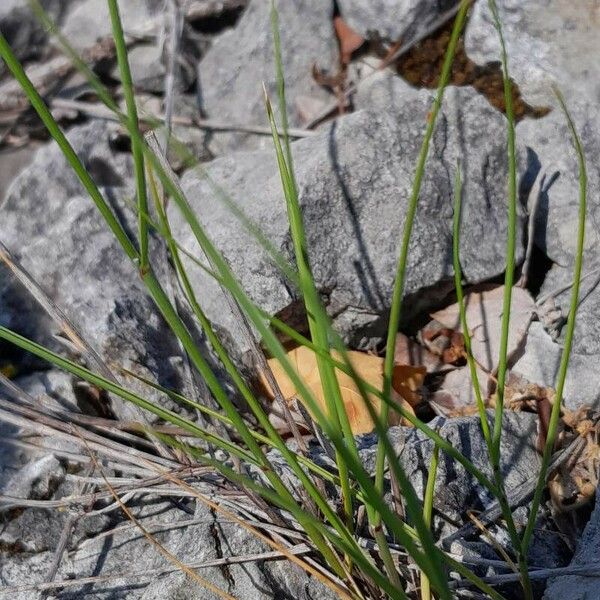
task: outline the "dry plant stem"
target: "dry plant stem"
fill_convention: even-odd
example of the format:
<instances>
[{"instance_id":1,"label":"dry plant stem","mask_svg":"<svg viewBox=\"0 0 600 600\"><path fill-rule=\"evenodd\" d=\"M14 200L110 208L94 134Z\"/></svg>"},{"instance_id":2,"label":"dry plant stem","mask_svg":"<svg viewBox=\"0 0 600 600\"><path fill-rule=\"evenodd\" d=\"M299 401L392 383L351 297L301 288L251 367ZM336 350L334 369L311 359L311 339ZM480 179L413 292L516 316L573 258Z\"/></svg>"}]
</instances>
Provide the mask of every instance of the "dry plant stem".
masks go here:
<instances>
[{"instance_id":1,"label":"dry plant stem","mask_svg":"<svg viewBox=\"0 0 600 600\"><path fill-rule=\"evenodd\" d=\"M431 140L450 74L459 37L465 22L468 9L470 4L467 0L463 0L457 14L443 64L437 95L431 110L416 168L412 191L408 203L402 240L392 298L389 323L388 327L384 368L384 380L383 395L387 398L391 398L392 380L392 374L394 363L394 351L396 335L399 328L410 240L419 197ZM382 440L379 440L378 447L375 480L376 489L381 493L383 489L385 456ZM381 419L384 424L388 421L389 410L387 404L383 404L381 414ZM380 516L376 515L373 524L376 528L381 522Z\"/></svg>"},{"instance_id":2,"label":"dry plant stem","mask_svg":"<svg viewBox=\"0 0 600 600\"><path fill-rule=\"evenodd\" d=\"M581 279L584 247L587 200L587 172L585 155L574 123L569 113L562 95L559 90L555 88L555 93L568 123L579 164L579 216L577 245L570 308L567 322L564 346L560 364L556 389L556 399L552 408L546 441L542 458L542 464L532 503L530 517L522 541L524 552L528 549L535 525L537 514L545 486L546 476L551 460L557 433L563 394L573 340Z\"/></svg>"},{"instance_id":3,"label":"dry plant stem","mask_svg":"<svg viewBox=\"0 0 600 600\"><path fill-rule=\"evenodd\" d=\"M548 300L556 297L568 290L574 285L574 280L571 283L555 289L540 297L536 300L536 304L539 308ZM600 273L600 267L588 271L588 272L581 276L580 281L582 282L586 279L593 275ZM597 284L595 282L594 288Z\"/></svg>"},{"instance_id":4,"label":"dry plant stem","mask_svg":"<svg viewBox=\"0 0 600 600\"><path fill-rule=\"evenodd\" d=\"M535 245L535 227L539 205L543 191L544 177L540 174L537 179L534 188L530 194L531 200L528 214L527 243L525 258L521 270L521 275L516 285L522 288L526 288L529 276L529 272L531 263L533 250Z\"/></svg>"}]
</instances>

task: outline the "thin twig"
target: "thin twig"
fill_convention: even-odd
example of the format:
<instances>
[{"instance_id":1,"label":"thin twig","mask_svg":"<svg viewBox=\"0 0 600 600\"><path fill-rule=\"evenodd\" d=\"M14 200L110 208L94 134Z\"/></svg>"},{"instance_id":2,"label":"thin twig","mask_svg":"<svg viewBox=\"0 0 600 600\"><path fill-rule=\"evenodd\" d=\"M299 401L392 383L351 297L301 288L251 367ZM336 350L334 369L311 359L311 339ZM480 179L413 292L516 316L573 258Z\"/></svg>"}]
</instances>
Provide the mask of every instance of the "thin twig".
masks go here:
<instances>
[{"instance_id":1,"label":"thin twig","mask_svg":"<svg viewBox=\"0 0 600 600\"><path fill-rule=\"evenodd\" d=\"M573 281L561 287L555 289L547 293L540 297L536 301L536 305L541 306L550 299L555 298L571 288L574 282ZM581 277L581 282L593 275L600 273L600 267L597 267L588 272ZM598 286L598 283L594 283L592 287Z\"/></svg>"},{"instance_id":2,"label":"thin twig","mask_svg":"<svg viewBox=\"0 0 600 600\"><path fill-rule=\"evenodd\" d=\"M175 115L172 118L172 124L213 131L252 133L259 135L271 135L271 130L267 126L239 124L211 119L193 119ZM120 118L102 104L97 104L62 98L53 98L50 107L76 110L89 116L111 121L119 122ZM157 122L164 124L166 115L153 115L145 114L141 109L140 120L153 126ZM299 138L314 137L317 133L313 131L298 128L287 131L290 137Z\"/></svg>"},{"instance_id":3,"label":"thin twig","mask_svg":"<svg viewBox=\"0 0 600 600\"><path fill-rule=\"evenodd\" d=\"M539 176L531 193L530 192L531 204L528 213L527 244L524 262L522 266L521 275L515 286L525 288L527 285L532 255L535 244L535 232L537 213L541 198L545 190L545 175Z\"/></svg>"}]
</instances>

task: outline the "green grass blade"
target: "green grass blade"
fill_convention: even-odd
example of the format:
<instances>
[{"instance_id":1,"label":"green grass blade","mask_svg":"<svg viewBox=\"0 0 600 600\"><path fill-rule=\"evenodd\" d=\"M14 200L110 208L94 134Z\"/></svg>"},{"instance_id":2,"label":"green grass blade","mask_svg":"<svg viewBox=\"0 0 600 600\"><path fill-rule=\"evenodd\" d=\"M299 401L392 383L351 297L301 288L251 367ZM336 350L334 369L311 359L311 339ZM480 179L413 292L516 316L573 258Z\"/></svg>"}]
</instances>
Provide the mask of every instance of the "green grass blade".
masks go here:
<instances>
[{"instance_id":1,"label":"green grass blade","mask_svg":"<svg viewBox=\"0 0 600 600\"><path fill-rule=\"evenodd\" d=\"M273 133L273 139L286 202L291 235L293 241L302 294L304 299L311 337L314 343L324 350L329 351L328 332L330 328L329 320L319 296L309 264L307 246L300 205L298 201L296 185L291 171L283 152L269 99L266 97L267 113ZM324 394L327 403L328 413L327 417L343 432L345 442L353 453L358 456L354 437L344 405L335 371L328 362L317 355L317 363ZM339 455L336 460L340 476L346 521L348 527L352 527L353 515L352 497L347 466Z\"/></svg>"},{"instance_id":2,"label":"green grass blade","mask_svg":"<svg viewBox=\"0 0 600 600\"><path fill-rule=\"evenodd\" d=\"M424 497L423 518L426 526L430 528L432 521L433 506L439 453L439 447L434 444L428 475ZM429 579L425 573L421 573L421 600L432 600L431 587Z\"/></svg>"},{"instance_id":3,"label":"green grass blade","mask_svg":"<svg viewBox=\"0 0 600 600\"><path fill-rule=\"evenodd\" d=\"M33 12L47 31L56 37L64 52L71 60L76 68L86 79L98 96L101 101L111 110L120 117L123 123L126 123L127 116L121 112L117 104L113 99L107 89L94 72L85 62L64 36L45 10L39 0L28 0L30 6Z\"/></svg>"},{"instance_id":4,"label":"green grass blade","mask_svg":"<svg viewBox=\"0 0 600 600\"><path fill-rule=\"evenodd\" d=\"M289 127L285 89L285 82L282 55L279 22L279 18L275 0L271 0L271 9L270 13L271 19L271 27L274 43L274 52L276 67L276 76L279 106L281 122L281 126L286 154L286 161L290 174L291 178L295 186L295 180L293 160L290 141L288 133Z\"/></svg>"},{"instance_id":5,"label":"green grass blade","mask_svg":"<svg viewBox=\"0 0 600 600\"><path fill-rule=\"evenodd\" d=\"M193 312L209 341L233 382L260 421L259 411L254 409L258 403L256 398L235 366L224 347L215 333L210 322L201 307L181 261L178 250L175 244L169 242L169 250L187 299ZM313 499L322 510L329 514L327 499L322 496L316 486L311 482L306 477L296 457L288 463L300 479ZM150 172L150 186L160 220L163 228L170 233L168 220L157 194L156 186L153 181L152 172ZM285 452L285 443L268 421L265 414L264 425L269 424L266 428L268 438L275 447Z\"/></svg>"},{"instance_id":6,"label":"green grass blade","mask_svg":"<svg viewBox=\"0 0 600 600\"><path fill-rule=\"evenodd\" d=\"M122 86L127 108L128 118L128 132L139 131L138 117L133 85L126 45L118 8L117 0L107 0L109 9ZM144 166L144 157L138 136L131 136L131 147L134 164L137 198L140 214L148 213L148 205ZM143 273L149 268L148 230L147 225L143 218L138 218L139 236L139 253L140 269Z\"/></svg>"},{"instance_id":7,"label":"green grass blade","mask_svg":"<svg viewBox=\"0 0 600 600\"><path fill-rule=\"evenodd\" d=\"M546 476L554 448L560 416L563 394L573 341L579 297L584 248L587 201L587 171L585 154L575 125L569 112L564 99L559 90L555 88L555 93L567 121L578 160L579 168L579 216L577 240L577 251L575 262L570 307L566 327L565 341L558 374L555 400L552 408L539 477L534 494L528 523L522 540L523 550L526 554L529 547L546 481Z\"/></svg>"},{"instance_id":8,"label":"green grass blade","mask_svg":"<svg viewBox=\"0 0 600 600\"><path fill-rule=\"evenodd\" d=\"M267 461L260 446L252 436L245 422L227 395L206 361L197 348L192 337L177 313L153 272L149 269L145 272L140 270L143 281L159 310L173 332L179 339L194 365L203 377L217 401L234 424L236 429L256 459L260 461L270 482L279 493L293 500L291 494ZM139 256L135 248L112 213L98 189L67 140L41 98L29 80L4 37L0 35L0 54L24 89L33 105L51 134L57 142L110 227L128 255L135 263L139 263ZM313 530L314 539L331 562L340 577L344 575L342 567L326 545L318 542L322 535L317 530ZM138 130L130 130L131 137L140 139L141 148L145 148ZM154 167L160 170L160 164Z\"/></svg>"},{"instance_id":9,"label":"green grass blade","mask_svg":"<svg viewBox=\"0 0 600 600\"><path fill-rule=\"evenodd\" d=\"M500 464L500 449L503 424L504 396L508 359L508 345L512 291L514 280L516 239L517 231L517 173L515 137L515 122L512 91L512 85L509 74L508 57L500 20L495 0L487 0L501 46L501 58L507 129L508 181L508 227L502 322L497 381L496 404L490 456L499 493L498 499L505 517L509 535L517 553L523 591L527 600L533 597L526 558L505 493Z\"/></svg>"},{"instance_id":10,"label":"green grass blade","mask_svg":"<svg viewBox=\"0 0 600 600\"><path fill-rule=\"evenodd\" d=\"M464 25L470 2L466 0L462 0L460 7L455 20L440 76L437 94L431 110L428 123L417 163L411 196L408 203L407 211L392 298L386 344L386 352L384 366L384 395L389 397L392 389L392 374L394 363L394 353L396 336L399 329L410 240L431 140L442 103L445 90L448 83L459 37ZM382 490L385 458L382 442L380 443L377 456L376 479L377 489ZM387 408L384 407L382 414L383 422L387 421Z\"/></svg>"},{"instance_id":11,"label":"green grass blade","mask_svg":"<svg viewBox=\"0 0 600 600\"><path fill-rule=\"evenodd\" d=\"M460 320L464 338L466 355L476 399L483 435L489 452L492 451L492 441L485 406L483 400L475 363L472 351L472 341L466 317L466 309L464 301L464 293L462 285L462 272L460 262L460 233L462 198L462 183L459 164L456 171L454 194L455 201L454 205L453 228L453 258L455 285L460 314Z\"/></svg>"},{"instance_id":12,"label":"green grass blade","mask_svg":"<svg viewBox=\"0 0 600 600\"><path fill-rule=\"evenodd\" d=\"M515 134L515 127L512 88L508 70L508 58L503 34L496 5L494 0L488 0L501 46L501 57L507 127L508 179L508 228L502 321L499 361L498 365L496 411L492 437L493 447L493 460L499 461L500 443L502 428L504 401L504 392L507 369L508 343L512 292L514 280L517 221L517 188Z\"/></svg>"}]
</instances>

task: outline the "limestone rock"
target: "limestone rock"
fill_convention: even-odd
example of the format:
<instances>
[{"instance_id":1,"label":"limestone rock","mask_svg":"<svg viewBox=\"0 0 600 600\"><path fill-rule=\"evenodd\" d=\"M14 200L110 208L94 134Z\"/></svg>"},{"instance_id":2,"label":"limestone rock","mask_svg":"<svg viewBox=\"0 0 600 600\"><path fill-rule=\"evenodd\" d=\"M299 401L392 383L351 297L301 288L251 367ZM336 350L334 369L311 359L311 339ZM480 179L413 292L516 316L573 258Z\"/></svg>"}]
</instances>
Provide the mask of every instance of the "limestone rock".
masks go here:
<instances>
[{"instance_id":1,"label":"limestone rock","mask_svg":"<svg viewBox=\"0 0 600 600\"><path fill-rule=\"evenodd\" d=\"M275 105L277 96L276 68L270 17L271 0L252 0L234 28L221 34L199 64L199 90L202 107L207 117L234 124L255 124L268 126L263 90L263 81ZM286 83L287 109L291 127L303 125L298 105L301 95L323 99L333 98L318 86L312 76L312 65L317 62L322 69L336 69L337 49L333 28L333 4L320 0L278 1L283 67ZM269 136L252 136L248 134L215 134L209 141L209 146L216 155L227 149L251 148L260 146L270 148L272 141Z\"/></svg>"},{"instance_id":2,"label":"limestone rock","mask_svg":"<svg viewBox=\"0 0 600 600\"><path fill-rule=\"evenodd\" d=\"M524 100L533 105L554 105L551 85L558 85L569 99L583 98L595 104L600 97L600 82L596 57L600 51L600 42L596 31L600 17L600 7L595 0L581 0L575 3L561 0L544 0L540 2L523 2L519 0L498 0L497 5L509 56L510 73L524 95ZM465 35L465 48L469 57L479 64L500 60L500 45L487 0L477 0L471 14Z\"/></svg>"},{"instance_id":3,"label":"limestone rock","mask_svg":"<svg viewBox=\"0 0 600 600\"><path fill-rule=\"evenodd\" d=\"M429 107L429 95L399 82L397 91L404 100L388 110L363 110L339 119L319 135L293 144L297 181L312 268L320 291L325 297L336 326L349 343L357 345L363 337L382 336L390 304L399 248L416 162ZM505 261L506 217L506 175L505 120L483 98L466 89L451 89L432 143L411 242L406 281L404 315L407 320L415 311L430 308L452 287L452 193L456 162L460 155L464 171L463 222L461 257L464 273L470 282L480 282L503 273ZM284 199L273 150L234 154L208 164L209 179L192 170L183 176L183 189L214 244L221 250L250 297L269 314L297 315L300 298L274 267L266 253L213 190L215 185L226 191L280 253L291 260L292 248ZM186 263L207 314L229 343L241 352L238 330L213 279L190 261ZM171 215L175 235L187 249L197 249L194 237L174 206ZM519 234L516 259L522 257L522 238Z\"/></svg>"},{"instance_id":4,"label":"limestone rock","mask_svg":"<svg viewBox=\"0 0 600 600\"><path fill-rule=\"evenodd\" d=\"M376 35L391 41L405 40L410 39L426 30L443 14L457 4L457 0L374 0L367 2L360 0L339 0L340 11L341 15L351 27L365 37Z\"/></svg>"}]
</instances>

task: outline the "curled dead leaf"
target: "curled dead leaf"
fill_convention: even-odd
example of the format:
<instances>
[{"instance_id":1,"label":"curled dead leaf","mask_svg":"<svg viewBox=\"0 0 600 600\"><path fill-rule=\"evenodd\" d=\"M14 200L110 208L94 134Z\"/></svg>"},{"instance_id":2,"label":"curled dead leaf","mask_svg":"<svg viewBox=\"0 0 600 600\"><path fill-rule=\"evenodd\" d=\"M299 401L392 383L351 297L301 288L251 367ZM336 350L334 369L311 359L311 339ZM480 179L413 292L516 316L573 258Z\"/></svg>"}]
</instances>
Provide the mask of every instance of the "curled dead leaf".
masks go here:
<instances>
[{"instance_id":1,"label":"curled dead leaf","mask_svg":"<svg viewBox=\"0 0 600 600\"><path fill-rule=\"evenodd\" d=\"M491 289L481 289L467 294L465 299L467 323L470 330L473 355L476 361L488 372L494 372L497 367L500 351L501 331L504 295L504 285ZM508 348L508 359L512 356L519 347L526 334L536 308L534 300L526 289L514 287L512 291L512 299L509 325ZM458 331L462 331L460 324L460 312L458 303L434 313L430 316L437 321L444 327Z\"/></svg>"}]
</instances>

